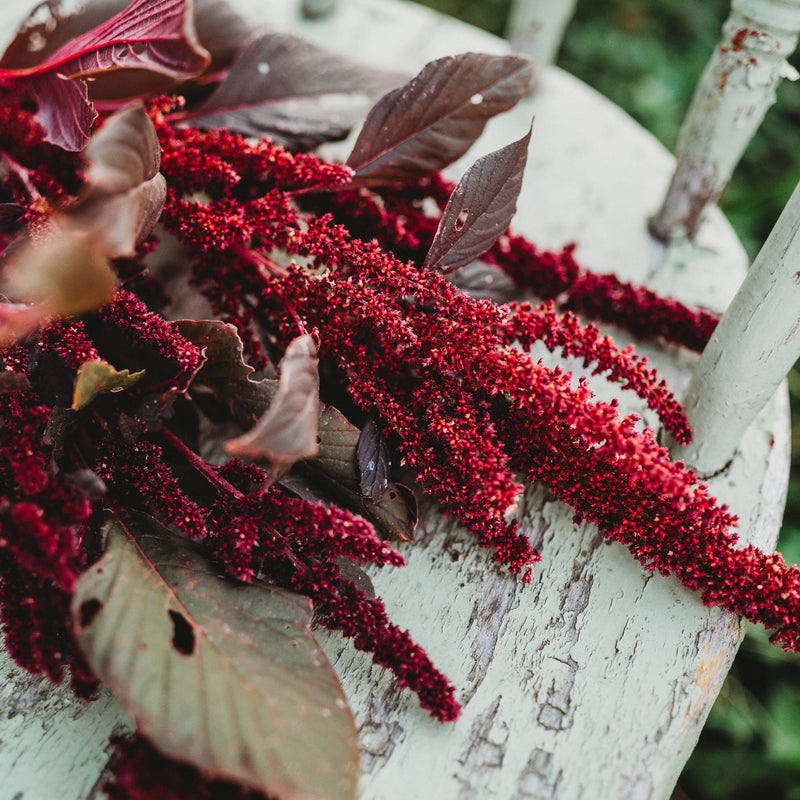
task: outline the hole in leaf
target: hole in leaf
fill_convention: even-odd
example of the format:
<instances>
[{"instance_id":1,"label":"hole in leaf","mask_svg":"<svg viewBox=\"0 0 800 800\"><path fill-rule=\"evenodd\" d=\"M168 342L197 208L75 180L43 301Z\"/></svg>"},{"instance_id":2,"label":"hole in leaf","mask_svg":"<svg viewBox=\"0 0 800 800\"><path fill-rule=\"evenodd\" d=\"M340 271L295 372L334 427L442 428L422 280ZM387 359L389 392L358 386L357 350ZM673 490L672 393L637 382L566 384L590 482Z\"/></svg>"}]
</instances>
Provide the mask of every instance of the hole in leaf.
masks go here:
<instances>
[{"instance_id":1,"label":"hole in leaf","mask_svg":"<svg viewBox=\"0 0 800 800\"><path fill-rule=\"evenodd\" d=\"M131 52L136 55L142 55L147 49L147 42L135 42L130 45Z\"/></svg>"},{"instance_id":2,"label":"hole in leaf","mask_svg":"<svg viewBox=\"0 0 800 800\"><path fill-rule=\"evenodd\" d=\"M459 214L455 221L454 226L457 231L459 231L463 229L467 221L469 213L469 208L464 208Z\"/></svg>"},{"instance_id":3,"label":"hole in leaf","mask_svg":"<svg viewBox=\"0 0 800 800\"><path fill-rule=\"evenodd\" d=\"M86 628L91 625L97 615L103 606L100 601L93 598L82 603L80 607L80 624L81 628Z\"/></svg>"},{"instance_id":4,"label":"hole in leaf","mask_svg":"<svg viewBox=\"0 0 800 800\"><path fill-rule=\"evenodd\" d=\"M186 620L182 614L173 610L169 610L169 615L173 623L173 633L172 644L176 651L184 655L192 655L195 648L195 635L192 627Z\"/></svg>"}]
</instances>

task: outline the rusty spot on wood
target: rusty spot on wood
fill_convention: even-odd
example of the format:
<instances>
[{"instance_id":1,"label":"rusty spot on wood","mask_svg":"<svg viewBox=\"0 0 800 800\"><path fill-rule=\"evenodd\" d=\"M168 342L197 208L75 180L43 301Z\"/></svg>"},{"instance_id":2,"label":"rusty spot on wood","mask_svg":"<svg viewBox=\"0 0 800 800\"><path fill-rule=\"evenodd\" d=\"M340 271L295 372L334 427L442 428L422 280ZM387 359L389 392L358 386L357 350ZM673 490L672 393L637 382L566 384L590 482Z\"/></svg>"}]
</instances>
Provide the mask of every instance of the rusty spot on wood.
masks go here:
<instances>
[{"instance_id":1,"label":"rusty spot on wood","mask_svg":"<svg viewBox=\"0 0 800 800\"><path fill-rule=\"evenodd\" d=\"M747 37L756 37L761 36L761 33L756 30L745 27L738 30L732 37L730 46L720 46L719 50L722 53L734 52L735 53L741 52L744 48Z\"/></svg>"},{"instance_id":2,"label":"rusty spot on wood","mask_svg":"<svg viewBox=\"0 0 800 800\"><path fill-rule=\"evenodd\" d=\"M684 725L684 730L690 722L701 718L710 707L717 695L732 660L735 645L738 641L741 631L741 620L733 615L726 615L712 628L709 636L703 641L699 661L693 676L695 685L701 690L701 695L688 711Z\"/></svg>"}]
</instances>

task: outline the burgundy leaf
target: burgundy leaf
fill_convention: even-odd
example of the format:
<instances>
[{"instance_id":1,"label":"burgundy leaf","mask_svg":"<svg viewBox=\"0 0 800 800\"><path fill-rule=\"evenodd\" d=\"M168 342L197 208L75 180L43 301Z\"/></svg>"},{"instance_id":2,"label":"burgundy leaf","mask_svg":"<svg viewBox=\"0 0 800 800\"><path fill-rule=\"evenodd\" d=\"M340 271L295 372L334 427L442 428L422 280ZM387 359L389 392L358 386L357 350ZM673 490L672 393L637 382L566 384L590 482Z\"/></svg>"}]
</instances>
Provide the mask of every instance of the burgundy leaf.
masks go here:
<instances>
[{"instance_id":1,"label":"burgundy leaf","mask_svg":"<svg viewBox=\"0 0 800 800\"><path fill-rule=\"evenodd\" d=\"M33 8L0 60L0 69L24 69L34 67L47 59L60 48L72 40L103 24L120 13L130 4L129 0L92 0L76 10L65 9L63 0L46 0ZM211 69L218 69L230 63L238 51L253 37L253 27L224 0L194 0L194 18L197 37L212 58Z\"/></svg>"},{"instance_id":2,"label":"burgundy leaf","mask_svg":"<svg viewBox=\"0 0 800 800\"><path fill-rule=\"evenodd\" d=\"M278 391L279 382L271 379L252 380L253 368L244 362L243 345L235 326L218 320L203 320L179 319L174 323L181 335L204 352L205 362L194 378L191 386L202 386L210 390L228 409L235 420L243 427L250 427L269 407Z\"/></svg>"},{"instance_id":3,"label":"burgundy leaf","mask_svg":"<svg viewBox=\"0 0 800 800\"><path fill-rule=\"evenodd\" d=\"M357 446L357 456L359 468L361 493L375 502L380 500L388 486L390 469L390 459L389 448L375 419L369 418L362 429Z\"/></svg>"},{"instance_id":4,"label":"burgundy leaf","mask_svg":"<svg viewBox=\"0 0 800 800\"><path fill-rule=\"evenodd\" d=\"M210 71L216 71L225 67L232 63L237 55L253 38L256 33L251 22L237 12L231 3L220 0L195 0L195 26L200 43L211 55Z\"/></svg>"},{"instance_id":5,"label":"burgundy leaf","mask_svg":"<svg viewBox=\"0 0 800 800\"><path fill-rule=\"evenodd\" d=\"M17 70L33 68L42 63L70 41L105 23L129 5L130 0L92 0L79 8L64 0L45 0L34 7L19 27L14 38L6 49L0 61L0 68Z\"/></svg>"},{"instance_id":6,"label":"burgundy leaf","mask_svg":"<svg viewBox=\"0 0 800 800\"><path fill-rule=\"evenodd\" d=\"M424 267L438 269L445 273L453 271L474 261L486 252L507 229L516 211L516 203L521 187L531 133L531 129L521 139L478 159L466 172L450 197L425 260Z\"/></svg>"},{"instance_id":7,"label":"burgundy leaf","mask_svg":"<svg viewBox=\"0 0 800 800\"><path fill-rule=\"evenodd\" d=\"M320 445L317 457L303 463L303 472L313 480L323 486L341 502L370 520L385 537L405 541L411 541L418 521L418 507L414 493L407 487L391 482L377 503L362 494L357 454L361 431L353 425L334 406L327 406L320 415L319 428Z\"/></svg>"},{"instance_id":8,"label":"burgundy leaf","mask_svg":"<svg viewBox=\"0 0 800 800\"><path fill-rule=\"evenodd\" d=\"M96 237L96 244L108 258L133 257L136 252L136 247L148 238L160 216L167 195L166 182L160 173L150 180L124 193L117 195L92 195L68 214L61 215L59 221L66 224L78 233Z\"/></svg>"},{"instance_id":9,"label":"burgundy leaf","mask_svg":"<svg viewBox=\"0 0 800 800\"><path fill-rule=\"evenodd\" d=\"M89 142L85 150L87 162L86 183L77 204L61 217L62 227L69 227L92 237L108 258L134 255L136 246L148 237L160 215L166 196L166 181L158 172L160 164L160 148L153 124L142 105L137 102L111 116Z\"/></svg>"},{"instance_id":10,"label":"burgundy leaf","mask_svg":"<svg viewBox=\"0 0 800 800\"><path fill-rule=\"evenodd\" d=\"M172 119L190 120L194 126L225 128L256 136L268 135L284 144L299 144L306 147L342 137L366 111L370 100L405 79L401 76L365 67L290 34L266 32L257 37L238 57L225 78L212 95L196 110L172 115ZM329 96L325 104L320 103L320 96Z\"/></svg>"},{"instance_id":11,"label":"burgundy leaf","mask_svg":"<svg viewBox=\"0 0 800 800\"><path fill-rule=\"evenodd\" d=\"M370 507L367 516L379 530L386 532L389 538L407 542L413 541L415 529L418 523L419 517L417 498L411 488L399 483L390 483L381 500Z\"/></svg>"},{"instance_id":12,"label":"burgundy leaf","mask_svg":"<svg viewBox=\"0 0 800 800\"><path fill-rule=\"evenodd\" d=\"M78 151L88 142L97 114L88 98L87 85L82 81L72 81L54 72L46 72L23 79L37 106L36 118L42 126L46 140L67 150Z\"/></svg>"},{"instance_id":13,"label":"burgundy leaf","mask_svg":"<svg viewBox=\"0 0 800 800\"><path fill-rule=\"evenodd\" d=\"M450 279L453 284L474 299L482 300L487 299L497 304L507 303L519 297L519 290L515 283L506 273L496 266L478 260L471 263L451 275Z\"/></svg>"},{"instance_id":14,"label":"burgundy leaf","mask_svg":"<svg viewBox=\"0 0 800 800\"><path fill-rule=\"evenodd\" d=\"M150 180L158 173L160 165L160 146L151 120L140 103L135 103L112 116L92 138L85 149L84 156L90 162L86 174L86 180L93 194L119 194Z\"/></svg>"},{"instance_id":15,"label":"burgundy leaf","mask_svg":"<svg viewBox=\"0 0 800 800\"><path fill-rule=\"evenodd\" d=\"M31 385L27 375L11 371L0 371L0 393L19 392L30 391Z\"/></svg>"},{"instance_id":16,"label":"burgundy leaf","mask_svg":"<svg viewBox=\"0 0 800 800\"><path fill-rule=\"evenodd\" d=\"M230 454L255 459L267 458L275 464L287 465L316 455L318 451L319 401L319 385L318 362L316 347L310 335L302 335L290 343L280 364L280 375L278 391L267 411L250 431L240 437L225 442L225 448Z\"/></svg>"},{"instance_id":17,"label":"burgundy leaf","mask_svg":"<svg viewBox=\"0 0 800 800\"><path fill-rule=\"evenodd\" d=\"M113 18L62 46L44 62L32 71L37 72L56 69L70 77L84 77L111 69L130 68L150 70L176 78L183 79L196 75L206 67L210 55L199 45L194 27L191 0L135 0Z\"/></svg>"},{"instance_id":18,"label":"burgundy leaf","mask_svg":"<svg viewBox=\"0 0 800 800\"><path fill-rule=\"evenodd\" d=\"M527 93L532 74L530 59L517 55L498 56L468 53L430 62L412 81L384 96L369 113L351 154L346 163L356 171L353 183L360 185L375 185L409 180L440 170L463 155L483 130L489 118L512 107Z\"/></svg>"},{"instance_id":19,"label":"burgundy leaf","mask_svg":"<svg viewBox=\"0 0 800 800\"><path fill-rule=\"evenodd\" d=\"M0 78L23 81L38 106L38 117L43 126L48 140L69 150L80 150L87 141L95 115L87 96L86 86L74 79L95 76L112 70L127 69L145 70L178 79L191 77L204 69L209 59L208 53L199 45L193 25L191 0L135 0L129 6L109 20L65 43L38 64L29 67L0 69ZM4 63L11 60L20 48L14 43L4 58Z\"/></svg>"}]
</instances>

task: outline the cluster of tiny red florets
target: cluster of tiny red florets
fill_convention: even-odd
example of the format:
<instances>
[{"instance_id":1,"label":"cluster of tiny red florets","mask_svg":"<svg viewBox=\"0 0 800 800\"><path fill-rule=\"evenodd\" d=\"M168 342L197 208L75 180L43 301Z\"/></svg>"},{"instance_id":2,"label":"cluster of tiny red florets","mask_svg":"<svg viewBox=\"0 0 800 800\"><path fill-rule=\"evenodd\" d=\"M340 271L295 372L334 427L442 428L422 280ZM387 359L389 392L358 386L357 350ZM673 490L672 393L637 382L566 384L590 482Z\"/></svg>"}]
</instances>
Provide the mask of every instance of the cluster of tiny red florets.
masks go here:
<instances>
[{"instance_id":1,"label":"cluster of tiny red florets","mask_svg":"<svg viewBox=\"0 0 800 800\"><path fill-rule=\"evenodd\" d=\"M354 401L366 410L377 410L399 438L406 462L416 469L421 484L476 533L481 543L495 548L497 559L524 573L537 557L505 519L519 490L514 472L543 482L576 509L576 519L594 520L608 536L628 544L633 554L651 568L675 573L705 598L778 627L777 639L792 643L791 626L798 624L790 590L780 602L750 592L751 580L736 581L728 570L777 571L793 586L794 574L770 560L768 565L735 544L734 519L714 502L692 473L674 462L636 418L619 419L615 403L597 403L584 383L574 386L569 375L543 366L509 345L537 340L579 358L641 395L681 441L690 435L680 407L647 366L629 350L618 350L594 329L581 327L574 316L558 317L551 305L536 310L520 304L504 308L468 299L441 278L401 262L372 242L359 241L345 225L377 224L384 241L403 241L408 248L423 244L434 226L416 198L409 198L403 214L399 201L380 203L364 192L339 193L332 202L336 214L302 218L294 209L272 204L272 214L282 215L280 244L271 238L275 217L263 228L257 223L251 243L268 250L275 245L312 261L315 269L289 268L281 280L258 276L260 302L252 316L273 333L293 330L287 308L320 331L321 356L340 371ZM542 254L519 237L506 236L489 255L520 283L562 303L619 322L632 331L643 325L666 339L697 349L706 341L717 319L606 276L592 276L575 263L571 246L559 254ZM240 250L218 261L216 273L204 273L209 294L231 294L226 269L229 262L241 268ZM212 223L224 240L228 220L220 216ZM169 223L179 237L183 207ZM605 290L584 297L584 287L601 285ZM433 182L418 192L435 197ZM307 210L323 202L303 198ZM769 608L784 608L778 620ZM762 588L780 583L760 580Z\"/></svg>"},{"instance_id":2,"label":"cluster of tiny red florets","mask_svg":"<svg viewBox=\"0 0 800 800\"><path fill-rule=\"evenodd\" d=\"M659 339L699 352L706 344L719 320L718 316L707 310L689 307L673 299L662 297L648 288L619 279L616 275L594 273L581 266L575 258L576 244L569 243L559 251L542 250L523 237L510 232L498 238L496 244L481 258L488 264L495 265L512 278L519 290L528 290L544 301L552 300L560 310L571 310L598 321L610 323L642 340ZM379 200L365 191L338 192L332 196L304 199L309 208L316 211L324 207L355 236L368 240L375 238L387 249L401 259L410 259L422 263L438 227L438 217L430 212L431 203L443 210L453 189L454 185L437 173L415 185L383 191Z\"/></svg>"},{"instance_id":3,"label":"cluster of tiny red florets","mask_svg":"<svg viewBox=\"0 0 800 800\"><path fill-rule=\"evenodd\" d=\"M81 547L83 533L92 512L91 505L77 488L49 470L52 448L44 442L44 436L51 409L36 402L29 392L22 396L16 393L0 395L0 572L0 613L8 651L16 661L32 672L43 672L56 682L63 680L65 668L70 668L72 688L81 696L90 696L97 684L74 644L68 609L74 585L85 563ZM10 352L5 359L7 368L14 358ZM14 366L21 367L24 360L19 358Z\"/></svg>"},{"instance_id":4,"label":"cluster of tiny red florets","mask_svg":"<svg viewBox=\"0 0 800 800\"><path fill-rule=\"evenodd\" d=\"M622 388L633 391L647 403L648 407L655 411L665 429L671 433L680 444L687 444L692 437L683 409L669 390L665 381L660 380L655 370L647 367L647 359L636 354L632 345L620 351L610 336L605 336L593 325L582 325L576 316L569 311L559 316L552 301L535 308L526 303L508 303L509 318L502 328L504 339L509 343L517 342L529 349L534 342L540 341L552 352L558 349L565 355L583 359L584 368L594 364L593 374L604 374L608 380L622 383Z\"/></svg>"}]
</instances>

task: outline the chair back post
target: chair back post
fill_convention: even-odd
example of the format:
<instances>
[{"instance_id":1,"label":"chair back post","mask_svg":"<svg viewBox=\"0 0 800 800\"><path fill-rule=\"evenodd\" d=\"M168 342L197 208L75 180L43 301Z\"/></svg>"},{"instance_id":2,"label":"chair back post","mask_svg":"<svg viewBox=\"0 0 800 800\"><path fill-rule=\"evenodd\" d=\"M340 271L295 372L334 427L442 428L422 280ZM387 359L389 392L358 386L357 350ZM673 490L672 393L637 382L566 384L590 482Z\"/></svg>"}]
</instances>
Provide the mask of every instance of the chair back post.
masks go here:
<instances>
[{"instance_id":1,"label":"chair back post","mask_svg":"<svg viewBox=\"0 0 800 800\"><path fill-rule=\"evenodd\" d=\"M513 50L531 56L534 61L534 66L538 73L554 62L568 24L574 13L577 0L514 0L511 5L511 10L506 35Z\"/></svg>"},{"instance_id":2,"label":"chair back post","mask_svg":"<svg viewBox=\"0 0 800 800\"><path fill-rule=\"evenodd\" d=\"M800 200L799 183L705 349L691 379L684 402L695 438L687 447L672 447L673 458L683 460L704 477L722 470L732 458L745 431L776 390L800 355Z\"/></svg>"},{"instance_id":3,"label":"chair back post","mask_svg":"<svg viewBox=\"0 0 800 800\"><path fill-rule=\"evenodd\" d=\"M798 73L786 61L796 48L800 29L800 0L733 0L731 14L724 24L721 43L714 52L701 78L680 133L677 149L677 166L661 209L650 221L650 233L664 242L675 236L694 236L704 205L718 199L746 147L770 106L775 102L776 89L784 78L797 79Z\"/></svg>"}]
</instances>

